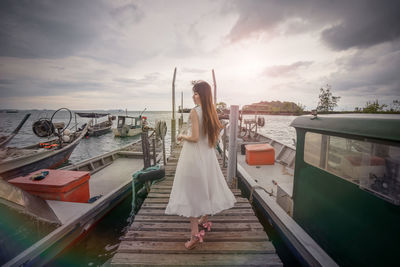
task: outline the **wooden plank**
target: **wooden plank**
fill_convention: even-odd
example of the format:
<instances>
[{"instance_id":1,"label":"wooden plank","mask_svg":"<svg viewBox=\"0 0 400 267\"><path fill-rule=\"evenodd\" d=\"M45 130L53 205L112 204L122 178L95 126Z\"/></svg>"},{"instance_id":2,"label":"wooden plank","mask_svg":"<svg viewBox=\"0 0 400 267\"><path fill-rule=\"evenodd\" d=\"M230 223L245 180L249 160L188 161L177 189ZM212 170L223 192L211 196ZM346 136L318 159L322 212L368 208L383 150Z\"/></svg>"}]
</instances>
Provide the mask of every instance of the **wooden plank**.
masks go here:
<instances>
[{"instance_id":1,"label":"wooden plank","mask_svg":"<svg viewBox=\"0 0 400 267\"><path fill-rule=\"evenodd\" d=\"M157 184L162 185L172 186L173 184L173 182L171 181L162 181Z\"/></svg>"},{"instance_id":2,"label":"wooden plank","mask_svg":"<svg viewBox=\"0 0 400 267\"><path fill-rule=\"evenodd\" d=\"M150 193L151 192L152 193L170 193L172 188L172 185L171 187L167 186L157 187L153 186L152 185ZM239 189L231 189L232 193L237 193L241 194L241 190Z\"/></svg>"},{"instance_id":3,"label":"wooden plank","mask_svg":"<svg viewBox=\"0 0 400 267\"><path fill-rule=\"evenodd\" d=\"M262 254L275 253L275 249L271 242L260 241L256 242L217 242L201 243L193 250L188 251L184 246L184 242L173 242L151 241L123 241L118 248L118 253L150 253L177 254L188 253L199 254L203 253L216 254L225 254L229 253L236 254Z\"/></svg>"},{"instance_id":4,"label":"wooden plank","mask_svg":"<svg viewBox=\"0 0 400 267\"><path fill-rule=\"evenodd\" d=\"M183 216L171 215L158 216L144 215L136 215L134 221L137 222L172 222L177 223L181 222L185 223L189 222L189 218L181 217ZM218 222L223 223L231 223L252 222L258 222L258 218L254 215L250 216L221 216L217 215L209 219L211 221L214 223Z\"/></svg>"},{"instance_id":5,"label":"wooden plank","mask_svg":"<svg viewBox=\"0 0 400 267\"><path fill-rule=\"evenodd\" d=\"M146 196L149 198L169 198L170 196L170 192L154 192L150 191L150 193ZM234 194L233 192L234 196L240 197L241 195L241 193L239 193L235 192Z\"/></svg>"},{"instance_id":6,"label":"wooden plank","mask_svg":"<svg viewBox=\"0 0 400 267\"><path fill-rule=\"evenodd\" d=\"M234 207L209 217L213 223L211 232L206 231L204 242L199 244L194 250L187 250L184 246L184 242L190 238L190 225L189 218L175 215L166 215L165 211L172 188L177 164L181 147L177 147L169 159L169 163L165 166L166 172L165 179L151 187L151 190L129 229L121 239L121 243L111 262L111 266L234 266L283 266L276 253L273 245L264 231L247 199L241 197L241 192L238 188L232 190L237 202ZM226 176L227 169L223 168L222 173Z\"/></svg>"},{"instance_id":7,"label":"wooden plank","mask_svg":"<svg viewBox=\"0 0 400 267\"><path fill-rule=\"evenodd\" d=\"M131 230L154 231L183 231L187 232L190 227L190 222L184 223L161 223L139 222L134 222L130 228ZM212 227L212 231L219 232L223 231L227 232L234 231L243 231L262 230L263 228L261 224L257 223L223 223L215 222Z\"/></svg>"},{"instance_id":8,"label":"wooden plank","mask_svg":"<svg viewBox=\"0 0 400 267\"><path fill-rule=\"evenodd\" d=\"M172 186L170 185L161 185L157 183L158 184L155 184L151 186L151 190L156 189L154 190L159 189L167 189L171 190L172 188Z\"/></svg>"},{"instance_id":9,"label":"wooden plank","mask_svg":"<svg viewBox=\"0 0 400 267\"><path fill-rule=\"evenodd\" d=\"M218 215L225 216L252 216L254 215L254 211L250 208L246 208L242 209L233 209L225 210L213 216L209 216L209 218L212 222L214 216ZM155 216L159 215L160 216L164 216L165 214L165 210L158 209L142 208L141 208L137 214L136 216L139 215L148 215Z\"/></svg>"},{"instance_id":10,"label":"wooden plank","mask_svg":"<svg viewBox=\"0 0 400 267\"><path fill-rule=\"evenodd\" d=\"M119 240L142 241L146 241L183 242L187 241L190 237L189 230L185 232L158 231L129 231ZM269 239L266 233L260 230L261 231L252 231L230 232L206 232L204 239L205 242L226 242L237 241L235 242L244 241L250 242L257 241L268 241Z\"/></svg>"},{"instance_id":11,"label":"wooden plank","mask_svg":"<svg viewBox=\"0 0 400 267\"><path fill-rule=\"evenodd\" d=\"M150 208L161 209L165 209L167 205L167 203L151 203L146 201L142 204L141 208ZM246 202L248 203L237 203L239 202L235 203L234 207L231 208L233 209L237 208L241 209L246 208L251 208L251 207L250 203Z\"/></svg>"},{"instance_id":12,"label":"wooden plank","mask_svg":"<svg viewBox=\"0 0 400 267\"><path fill-rule=\"evenodd\" d=\"M163 198L146 198L145 200L145 204L146 202L149 203L168 203L169 201L169 197L165 197ZM248 203L248 200L245 198L240 197L236 197L237 204L238 203Z\"/></svg>"},{"instance_id":13,"label":"wooden plank","mask_svg":"<svg viewBox=\"0 0 400 267\"><path fill-rule=\"evenodd\" d=\"M132 253L116 253L111 262L111 266L164 266L168 267L177 266L222 266L226 267L247 266L265 266L278 267L283 266L279 258L276 254L179 254L171 256L171 254L158 254L154 257L152 257L148 254Z\"/></svg>"}]
</instances>

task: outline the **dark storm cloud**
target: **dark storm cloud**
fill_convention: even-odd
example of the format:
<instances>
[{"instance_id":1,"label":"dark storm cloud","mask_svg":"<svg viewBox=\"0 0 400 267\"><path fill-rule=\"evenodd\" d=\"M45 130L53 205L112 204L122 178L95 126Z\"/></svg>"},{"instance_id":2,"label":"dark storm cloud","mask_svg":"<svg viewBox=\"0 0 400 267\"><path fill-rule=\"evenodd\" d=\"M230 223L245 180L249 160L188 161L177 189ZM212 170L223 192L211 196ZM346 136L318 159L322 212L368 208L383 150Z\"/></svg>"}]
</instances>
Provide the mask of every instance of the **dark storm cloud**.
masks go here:
<instances>
[{"instance_id":1,"label":"dark storm cloud","mask_svg":"<svg viewBox=\"0 0 400 267\"><path fill-rule=\"evenodd\" d=\"M109 25L114 19L118 19L117 23L122 23L122 18L131 16L122 16L126 13L136 12L134 5L127 5L125 9L118 8L114 9L102 1L85 1L71 0L65 1L61 0L47 1L38 0L34 1L23 1L5 0L0 2L0 57L39 58L59 58L77 54L83 50L88 49L99 41Z\"/></svg>"},{"instance_id":2,"label":"dark storm cloud","mask_svg":"<svg viewBox=\"0 0 400 267\"><path fill-rule=\"evenodd\" d=\"M263 32L274 34L278 25L284 22L288 22L288 27L287 32L293 33L298 29L299 31L325 29L322 33L321 38L327 45L336 50L344 50L353 47L364 48L388 41L392 41L400 38L400 1L396 0L387 0L383 1L373 0L334 1L328 0L300 0L296 1L284 0L272 0L268 1L260 0L254 0L252 1L237 1L229 4L227 10L236 10L239 14L239 18L235 25L232 29L229 36L232 41L240 40L256 33ZM297 23L289 23L292 19Z\"/></svg>"},{"instance_id":3,"label":"dark storm cloud","mask_svg":"<svg viewBox=\"0 0 400 267\"><path fill-rule=\"evenodd\" d=\"M314 62L308 61L301 61L288 65L278 65L266 68L264 72L263 71L263 75L265 75L273 77L284 76L292 74L297 70L301 68L305 68L311 65Z\"/></svg>"},{"instance_id":4,"label":"dark storm cloud","mask_svg":"<svg viewBox=\"0 0 400 267\"><path fill-rule=\"evenodd\" d=\"M389 96L400 96L400 82L398 70L400 69L400 41L393 44L384 44L369 50L361 50L351 56L337 60L336 63L340 69L326 78L333 83L333 88L341 93L362 96L374 95Z\"/></svg>"}]
</instances>

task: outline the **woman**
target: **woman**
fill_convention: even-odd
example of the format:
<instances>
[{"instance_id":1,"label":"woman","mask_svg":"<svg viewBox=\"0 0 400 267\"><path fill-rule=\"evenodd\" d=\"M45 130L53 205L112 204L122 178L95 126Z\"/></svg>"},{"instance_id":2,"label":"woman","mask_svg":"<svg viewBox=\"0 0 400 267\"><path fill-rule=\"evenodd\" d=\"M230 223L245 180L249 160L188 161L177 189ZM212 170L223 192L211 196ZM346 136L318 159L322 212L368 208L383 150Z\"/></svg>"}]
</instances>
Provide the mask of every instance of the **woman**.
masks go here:
<instances>
[{"instance_id":1,"label":"woman","mask_svg":"<svg viewBox=\"0 0 400 267\"><path fill-rule=\"evenodd\" d=\"M199 225L210 231L212 223L208 221L207 215L212 215L234 206L236 201L234 196L227 185L221 170L214 150L220 131L222 127L218 119L216 111L212 102L211 87L207 82L201 81L194 84L193 89L193 100L196 106L191 110L188 122L188 135L179 134L177 139L184 142L177 166L171 194L165 213L190 217L191 229L191 239L184 244L187 249L193 249L198 243L203 241L204 231L199 232Z\"/></svg>"}]
</instances>

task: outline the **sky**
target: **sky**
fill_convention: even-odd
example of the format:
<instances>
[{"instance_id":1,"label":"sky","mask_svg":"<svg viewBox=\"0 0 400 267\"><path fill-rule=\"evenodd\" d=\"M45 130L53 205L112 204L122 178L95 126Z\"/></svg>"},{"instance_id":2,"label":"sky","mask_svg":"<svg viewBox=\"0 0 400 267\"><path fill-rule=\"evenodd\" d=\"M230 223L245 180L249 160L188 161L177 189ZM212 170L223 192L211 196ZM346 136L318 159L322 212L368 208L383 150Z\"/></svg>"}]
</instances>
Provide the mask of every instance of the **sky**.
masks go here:
<instances>
[{"instance_id":1,"label":"sky","mask_svg":"<svg viewBox=\"0 0 400 267\"><path fill-rule=\"evenodd\" d=\"M0 5L0 108L27 109L56 109L62 107L74 109L172 110L172 79L175 66L177 70L175 86L177 106L181 101L181 92L185 107L193 107L191 84L192 80L206 80L213 86L212 70L216 71L217 101L241 106L262 101L289 101L302 104L309 110L317 108L319 89L329 84L334 96L341 96L336 110L352 110L376 99L381 103L389 104L400 96L400 0L247 0L213 1L171 0L166 1L76 0L1 0Z\"/></svg>"}]
</instances>

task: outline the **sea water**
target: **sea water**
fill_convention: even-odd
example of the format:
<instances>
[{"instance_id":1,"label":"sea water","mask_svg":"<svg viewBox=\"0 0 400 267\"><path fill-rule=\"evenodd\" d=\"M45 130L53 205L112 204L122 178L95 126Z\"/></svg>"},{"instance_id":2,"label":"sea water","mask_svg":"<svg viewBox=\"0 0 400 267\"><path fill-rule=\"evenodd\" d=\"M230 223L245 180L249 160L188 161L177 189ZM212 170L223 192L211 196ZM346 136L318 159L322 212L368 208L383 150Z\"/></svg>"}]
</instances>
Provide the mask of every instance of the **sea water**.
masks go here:
<instances>
[{"instance_id":1,"label":"sea water","mask_svg":"<svg viewBox=\"0 0 400 267\"><path fill-rule=\"evenodd\" d=\"M91 232L76 244L62 252L49 266L69 266L73 265L86 266L100 266L110 259L115 253L119 243L119 238L124 235L132 222L132 218L129 217L131 206L131 199L127 198L108 214L93 228ZM9 135L27 113L31 113L30 117L18 133L8 145L9 146L21 147L40 142L45 142L47 138L40 138L35 136L32 131L32 124L36 121L42 118L50 118L54 114L54 110L29 110L16 113L0 113L0 135ZM122 138L115 138L112 132L106 134L98 137L91 137L82 140L72 153L68 162L75 164L79 162L125 146L137 140L141 136ZM258 128L258 132L289 146L294 146L295 130L289 126L296 116L261 115L265 120L265 126ZM146 116L150 126L154 126L157 120L162 120L166 121L168 129L166 139L166 149L168 155L171 142L171 134L170 130L172 116L171 112L163 111L145 111L142 116ZM79 127L83 124L88 122L90 119L77 117L72 111L71 122L69 112L64 110L57 112L54 116L53 121L58 122L63 122L67 125L70 120L69 128L75 129L75 123ZM142 112L138 111L110 111L95 110L86 112L108 113L115 116L122 115L137 116ZM31 242L30 238L23 237L26 231L22 230L16 235L22 245L26 241L26 249ZM1 235L2 232L0 228L0 243L7 243L6 237ZM255 115L244 115L244 119L253 119ZM185 113L182 117L186 122L189 114ZM175 114L176 125L181 114ZM116 121L113 121L113 128L116 128ZM106 118L99 118L98 122L102 121ZM0 220L5 220L4 217Z\"/></svg>"}]
</instances>

